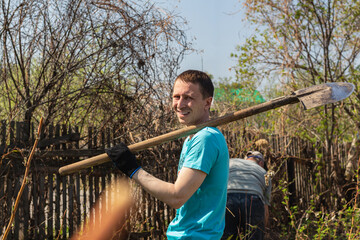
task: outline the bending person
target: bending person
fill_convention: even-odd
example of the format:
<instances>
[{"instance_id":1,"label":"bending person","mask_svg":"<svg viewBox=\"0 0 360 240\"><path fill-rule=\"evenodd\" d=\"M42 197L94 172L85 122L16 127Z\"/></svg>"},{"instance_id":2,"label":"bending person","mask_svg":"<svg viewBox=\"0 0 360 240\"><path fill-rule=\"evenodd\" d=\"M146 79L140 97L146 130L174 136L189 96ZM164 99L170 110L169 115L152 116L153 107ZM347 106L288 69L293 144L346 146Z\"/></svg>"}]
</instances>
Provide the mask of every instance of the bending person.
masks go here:
<instances>
[{"instance_id":1,"label":"bending person","mask_svg":"<svg viewBox=\"0 0 360 240\"><path fill-rule=\"evenodd\" d=\"M268 206L270 205L271 189L271 181L269 177L266 182L265 178L266 172L263 165L265 165L263 155L257 151L249 151L246 155L245 159L237 159L239 158L230 159L228 188L227 199L226 224L222 240L223 239L250 239L264 239L265 225L268 221Z\"/></svg>"}]
</instances>

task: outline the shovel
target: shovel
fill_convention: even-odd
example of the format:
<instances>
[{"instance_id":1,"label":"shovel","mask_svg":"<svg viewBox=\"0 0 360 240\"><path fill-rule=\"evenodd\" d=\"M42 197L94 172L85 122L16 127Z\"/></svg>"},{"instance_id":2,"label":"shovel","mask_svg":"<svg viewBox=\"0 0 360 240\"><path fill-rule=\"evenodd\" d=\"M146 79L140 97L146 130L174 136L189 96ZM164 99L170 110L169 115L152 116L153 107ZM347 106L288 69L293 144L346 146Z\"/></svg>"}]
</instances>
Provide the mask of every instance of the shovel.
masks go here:
<instances>
[{"instance_id":1,"label":"shovel","mask_svg":"<svg viewBox=\"0 0 360 240\"><path fill-rule=\"evenodd\" d=\"M337 102L346 98L354 91L354 86L352 83L338 82L332 82L313 86L295 91L290 95L281 97L244 109L210 120L198 125L190 126L180 129L152 138L127 146L131 151L135 152L159 145L166 142L187 136L195 133L205 127L214 127L225 124L273 109L283 106L296 103L301 102L305 110L323 105ZM83 169L102 164L111 160L105 153L59 168L59 173L62 175L73 173Z\"/></svg>"}]
</instances>

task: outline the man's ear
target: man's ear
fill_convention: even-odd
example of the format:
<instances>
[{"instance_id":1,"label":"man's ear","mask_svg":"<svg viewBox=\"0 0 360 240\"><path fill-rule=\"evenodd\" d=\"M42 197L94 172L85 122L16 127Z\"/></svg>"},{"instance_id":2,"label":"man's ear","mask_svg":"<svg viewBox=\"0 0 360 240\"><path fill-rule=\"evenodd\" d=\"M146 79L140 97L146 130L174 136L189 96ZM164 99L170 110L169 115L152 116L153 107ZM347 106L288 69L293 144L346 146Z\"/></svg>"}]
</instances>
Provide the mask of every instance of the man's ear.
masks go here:
<instances>
[{"instance_id":1,"label":"man's ear","mask_svg":"<svg viewBox=\"0 0 360 240\"><path fill-rule=\"evenodd\" d=\"M213 97L208 97L206 100L206 106L205 104L206 109L210 109L212 103Z\"/></svg>"},{"instance_id":2,"label":"man's ear","mask_svg":"<svg viewBox=\"0 0 360 240\"><path fill-rule=\"evenodd\" d=\"M265 165L264 161L260 161L258 162L259 166L261 166L263 169Z\"/></svg>"}]
</instances>

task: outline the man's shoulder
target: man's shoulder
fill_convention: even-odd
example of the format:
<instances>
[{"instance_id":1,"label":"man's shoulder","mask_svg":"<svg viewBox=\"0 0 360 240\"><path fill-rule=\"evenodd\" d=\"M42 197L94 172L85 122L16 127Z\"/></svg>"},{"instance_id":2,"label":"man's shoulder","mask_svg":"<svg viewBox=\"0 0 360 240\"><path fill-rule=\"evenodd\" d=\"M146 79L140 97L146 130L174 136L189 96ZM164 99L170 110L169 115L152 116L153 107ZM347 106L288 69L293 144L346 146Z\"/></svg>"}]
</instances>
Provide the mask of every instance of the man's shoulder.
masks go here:
<instances>
[{"instance_id":1,"label":"man's shoulder","mask_svg":"<svg viewBox=\"0 0 360 240\"><path fill-rule=\"evenodd\" d=\"M241 158L230 158L229 161L229 166L232 167L246 166L247 165L247 161Z\"/></svg>"},{"instance_id":2,"label":"man's shoulder","mask_svg":"<svg viewBox=\"0 0 360 240\"><path fill-rule=\"evenodd\" d=\"M242 158L231 158L230 157L229 162L236 164L236 163L240 164L244 164L246 165L250 162Z\"/></svg>"},{"instance_id":3,"label":"man's shoulder","mask_svg":"<svg viewBox=\"0 0 360 240\"><path fill-rule=\"evenodd\" d=\"M266 170L264 169L256 163L252 161L243 159L241 158L230 158L229 160L230 168L235 168L250 169L257 170L265 174L266 172Z\"/></svg>"},{"instance_id":4,"label":"man's shoulder","mask_svg":"<svg viewBox=\"0 0 360 240\"><path fill-rule=\"evenodd\" d=\"M202 129L195 135L197 135L203 137L217 137L224 138L224 136L221 132L220 130L215 127L206 127Z\"/></svg>"}]
</instances>

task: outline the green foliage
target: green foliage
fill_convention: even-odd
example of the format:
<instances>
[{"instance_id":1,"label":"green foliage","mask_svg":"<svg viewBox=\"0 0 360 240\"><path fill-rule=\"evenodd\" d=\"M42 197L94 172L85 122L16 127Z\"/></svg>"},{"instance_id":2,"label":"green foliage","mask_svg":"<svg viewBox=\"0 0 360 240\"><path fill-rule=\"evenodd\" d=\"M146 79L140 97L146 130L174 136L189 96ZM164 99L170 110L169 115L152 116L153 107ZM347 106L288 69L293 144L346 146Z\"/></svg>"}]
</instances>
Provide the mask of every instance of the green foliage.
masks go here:
<instances>
[{"instance_id":1,"label":"green foliage","mask_svg":"<svg viewBox=\"0 0 360 240\"><path fill-rule=\"evenodd\" d=\"M253 0L246 2L247 18L254 26L256 34L248 38L244 44L237 47L236 51L230 55L237 59L238 63L235 68L237 81L254 83L267 82L271 85L275 82L281 84L283 89L293 90L321 83L342 81L353 82L356 86L359 84L356 64L359 52L360 40L359 36L360 30L358 18L360 11L360 5L358 1L349 0L345 1L325 1L319 0L310 2L306 1L285 2L277 0L263 1ZM301 135L308 134L305 138L330 141L337 133L348 137L353 133L349 124L359 125L360 120L354 109L359 109L360 103L357 98L351 98L338 108L321 109L324 114L319 116L320 111L313 111L308 114L314 117L314 121L304 121L300 127ZM293 119L299 119L297 115ZM350 118L345 118L346 114Z\"/></svg>"},{"instance_id":2,"label":"green foliage","mask_svg":"<svg viewBox=\"0 0 360 240\"><path fill-rule=\"evenodd\" d=\"M345 239L359 239L360 235L360 226L358 223L360 220L360 210L358 207L359 193L359 185L357 185L354 198L349 202L343 205L342 208L337 211L329 211L323 208L319 208L318 201L320 194L318 193L314 193L306 209L301 209L298 205L290 206L288 189L289 183L285 180L287 176L283 175L278 181L278 183L275 187L276 189L276 193L281 195L276 197L281 199L282 208L286 211L287 215L285 216L278 216L279 212L279 203L276 202L272 203L273 208L277 208L278 210L271 214L277 219L282 219L280 228L281 232L279 235L281 239L306 239L310 240L315 239L334 239L338 240ZM356 179L359 179L357 174Z\"/></svg>"},{"instance_id":3,"label":"green foliage","mask_svg":"<svg viewBox=\"0 0 360 240\"><path fill-rule=\"evenodd\" d=\"M236 111L250 107L254 105L259 104L265 102L265 100L259 91L256 90L254 85L247 85L241 82L235 82L229 83L221 79L220 81L215 84L214 100L214 104L212 106L212 111L219 115L223 115L227 113ZM251 117L249 117L243 120L243 127L255 128L259 129L263 126L267 124L265 117L266 117L266 113L262 113Z\"/></svg>"},{"instance_id":4,"label":"green foliage","mask_svg":"<svg viewBox=\"0 0 360 240\"><path fill-rule=\"evenodd\" d=\"M255 103L257 104L265 102L264 98L262 96L259 91L255 90L252 90L246 87L242 86L238 83L232 83L231 85L220 83L218 88L215 89L214 96L215 101L220 102L226 102L232 104L236 106L246 105Z\"/></svg>"}]
</instances>

